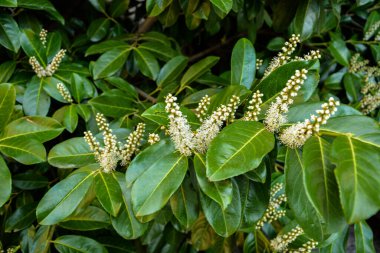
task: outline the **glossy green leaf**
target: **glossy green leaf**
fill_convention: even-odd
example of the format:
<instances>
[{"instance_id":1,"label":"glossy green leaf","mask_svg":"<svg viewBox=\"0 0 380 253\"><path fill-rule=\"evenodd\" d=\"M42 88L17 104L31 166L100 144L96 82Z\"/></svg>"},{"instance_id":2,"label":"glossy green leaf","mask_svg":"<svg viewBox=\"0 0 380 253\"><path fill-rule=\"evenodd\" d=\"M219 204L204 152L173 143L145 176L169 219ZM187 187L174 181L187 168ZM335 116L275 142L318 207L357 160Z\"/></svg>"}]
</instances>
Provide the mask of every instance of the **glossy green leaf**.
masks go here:
<instances>
[{"instance_id":1,"label":"glossy green leaf","mask_svg":"<svg viewBox=\"0 0 380 253\"><path fill-rule=\"evenodd\" d=\"M57 238L53 241L54 245L58 252L63 253L106 253L108 252L104 246L98 242L90 238L82 236L76 235L65 235Z\"/></svg>"},{"instance_id":2,"label":"glossy green leaf","mask_svg":"<svg viewBox=\"0 0 380 253\"><path fill-rule=\"evenodd\" d=\"M139 68L142 74L148 77L153 80L156 80L158 74L160 70L160 68L156 58L148 51L146 49L134 48L134 55L136 59L137 63L137 65Z\"/></svg>"},{"instance_id":3,"label":"glossy green leaf","mask_svg":"<svg viewBox=\"0 0 380 253\"><path fill-rule=\"evenodd\" d=\"M191 244L198 250L206 250L212 246L216 241L217 236L203 214L200 214L200 215L197 220L194 224L191 231Z\"/></svg>"},{"instance_id":4,"label":"glossy green leaf","mask_svg":"<svg viewBox=\"0 0 380 253\"><path fill-rule=\"evenodd\" d=\"M19 231L28 227L35 221L36 217L35 211L37 206L37 202L33 202L28 204L27 204L19 208L13 213L8 217L5 223L5 232L15 232Z\"/></svg>"},{"instance_id":5,"label":"glossy green leaf","mask_svg":"<svg viewBox=\"0 0 380 253\"><path fill-rule=\"evenodd\" d=\"M208 108L208 114L212 114L212 112L222 105L227 105L232 97L234 95L239 97L241 102L242 101L251 93L245 86L237 85L229 85L221 91L216 94L211 98L211 102Z\"/></svg>"},{"instance_id":6,"label":"glossy green leaf","mask_svg":"<svg viewBox=\"0 0 380 253\"><path fill-rule=\"evenodd\" d=\"M91 186L94 178L94 172L80 172L69 176L52 187L44 196L39 203L36 211L38 220L40 224L49 225L55 224L63 220L72 214L81 202L84 197Z\"/></svg>"},{"instance_id":7,"label":"glossy green leaf","mask_svg":"<svg viewBox=\"0 0 380 253\"><path fill-rule=\"evenodd\" d=\"M103 207L107 212L113 216L117 216L118 213L121 207L122 201L122 195L120 187L117 181L112 173L99 172L96 176L94 182L95 186L95 190L97 198Z\"/></svg>"},{"instance_id":8,"label":"glossy green leaf","mask_svg":"<svg viewBox=\"0 0 380 253\"><path fill-rule=\"evenodd\" d=\"M157 80L157 85L162 87L172 82L180 75L187 65L188 61L188 58L184 56L176 56L165 64L161 69L158 75Z\"/></svg>"},{"instance_id":9,"label":"glossy green leaf","mask_svg":"<svg viewBox=\"0 0 380 253\"><path fill-rule=\"evenodd\" d=\"M253 169L257 168L260 164L264 156L274 148L274 136L264 128L263 124L258 122L238 121L224 128L216 138L211 143L207 152L206 167L206 173L208 178L212 181L218 181L242 174Z\"/></svg>"},{"instance_id":10,"label":"glossy green leaf","mask_svg":"<svg viewBox=\"0 0 380 253\"><path fill-rule=\"evenodd\" d=\"M144 216L152 214L160 210L165 205L181 184L185 176L187 170L188 164L187 158L176 152L163 157L166 159L153 164L144 171L136 180L133 184L131 194L133 209L136 216Z\"/></svg>"},{"instance_id":11,"label":"glossy green leaf","mask_svg":"<svg viewBox=\"0 0 380 253\"><path fill-rule=\"evenodd\" d=\"M357 102L359 101L359 97L361 94L361 83L362 81L360 77L352 73L347 73L344 75L343 82L347 97L348 98L350 102Z\"/></svg>"},{"instance_id":12,"label":"glossy green leaf","mask_svg":"<svg viewBox=\"0 0 380 253\"><path fill-rule=\"evenodd\" d=\"M207 220L217 234L223 237L228 237L234 233L238 228L240 224L241 218L241 203L238 185L234 180L233 182L232 202L224 209L216 202L202 193L200 195L200 199L203 211Z\"/></svg>"},{"instance_id":13,"label":"glossy green leaf","mask_svg":"<svg viewBox=\"0 0 380 253\"><path fill-rule=\"evenodd\" d=\"M107 40L94 45L93 45L87 48L86 53L85 51L85 56L89 56L90 55L104 53L113 49L125 49L130 48L130 46L124 42L119 40Z\"/></svg>"},{"instance_id":14,"label":"glossy green leaf","mask_svg":"<svg viewBox=\"0 0 380 253\"><path fill-rule=\"evenodd\" d=\"M30 250L31 253L48 253L50 250L50 246L51 240L53 236L55 228L54 226L49 226L41 225L38 229L34 236L32 246Z\"/></svg>"},{"instance_id":15,"label":"glossy green leaf","mask_svg":"<svg viewBox=\"0 0 380 253\"><path fill-rule=\"evenodd\" d=\"M126 239L136 239L144 234L148 227L148 223L140 223L136 218L132 210L131 195L131 188L127 187L125 181L124 177L120 172L115 176L117 176L118 183L121 189L122 193L123 202L124 204L121 209L117 217L111 217L113 227L119 235Z\"/></svg>"},{"instance_id":16,"label":"glossy green leaf","mask_svg":"<svg viewBox=\"0 0 380 253\"><path fill-rule=\"evenodd\" d=\"M337 62L342 65L348 67L349 65L349 61L351 57L351 54L346 45L344 41L339 34L331 33L330 34L331 40L330 44L328 48L329 51Z\"/></svg>"},{"instance_id":17,"label":"glossy green leaf","mask_svg":"<svg viewBox=\"0 0 380 253\"><path fill-rule=\"evenodd\" d=\"M44 54L45 50L41 42L38 37L38 34L35 34L32 30L29 29L21 31L20 42L21 46L28 57L32 57L32 56L36 57L36 58L42 67L46 67L47 63L46 55Z\"/></svg>"},{"instance_id":18,"label":"glossy green leaf","mask_svg":"<svg viewBox=\"0 0 380 253\"><path fill-rule=\"evenodd\" d=\"M98 79L111 76L121 69L127 59L128 56L131 49L129 46L128 47L122 48L115 48L102 54L95 63L92 70L94 78L94 79Z\"/></svg>"},{"instance_id":19,"label":"glossy green leaf","mask_svg":"<svg viewBox=\"0 0 380 253\"><path fill-rule=\"evenodd\" d=\"M13 85L5 83L1 84L0 85L0 132L3 130L5 126L8 122L13 112L13 110L16 98L16 90Z\"/></svg>"},{"instance_id":20,"label":"glossy green leaf","mask_svg":"<svg viewBox=\"0 0 380 253\"><path fill-rule=\"evenodd\" d=\"M49 62L51 62L55 56L59 51L61 49L62 39L61 34L57 32L49 32L47 36L46 49L46 54Z\"/></svg>"},{"instance_id":21,"label":"glossy green leaf","mask_svg":"<svg viewBox=\"0 0 380 253\"><path fill-rule=\"evenodd\" d=\"M151 54L164 61L168 61L174 58L180 54L169 46L171 45L168 45L164 44L154 41L150 41L148 42L144 42L140 44L138 48L139 50L143 49L150 52Z\"/></svg>"},{"instance_id":22,"label":"glossy green leaf","mask_svg":"<svg viewBox=\"0 0 380 253\"><path fill-rule=\"evenodd\" d=\"M368 218L377 212L380 208L380 197L377 186L380 185L380 172L377 167L380 163L380 155L379 157L380 148L373 146L347 135L348 136L340 136L335 139L332 146L331 154L334 165L336 163L335 175L339 186L341 203L346 220L350 223L357 222Z\"/></svg>"},{"instance_id":23,"label":"glossy green leaf","mask_svg":"<svg viewBox=\"0 0 380 253\"><path fill-rule=\"evenodd\" d=\"M232 183L230 179L222 181L215 182L209 181L206 175L206 160L205 156L197 153L194 158L194 168L196 173L196 177L200 188L204 194L205 194L210 198L215 201L224 209L231 203L232 197Z\"/></svg>"},{"instance_id":24,"label":"glossy green leaf","mask_svg":"<svg viewBox=\"0 0 380 253\"><path fill-rule=\"evenodd\" d=\"M325 239L325 233L324 222L319 214L313 205L308 196L304 184L304 179L305 168L302 163L302 157L300 151L291 149L288 149L286 154L285 169L285 189L287 198L287 202L292 211L294 212L296 220L303 229L308 236L318 241L321 241Z\"/></svg>"},{"instance_id":25,"label":"glossy green leaf","mask_svg":"<svg viewBox=\"0 0 380 253\"><path fill-rule=\"evenodd\" d=\"M0 6L5 7L17 7L17 0L1 0L0 2Z\"/></svg>"},{"instance_id":26,"label":"glossy green leaf","mask_svg":"<svg viewBox=\"0 0 380 253\"><path fill-rule=\"evenodd\" d=\"M231 61L231 85L243 85L249 89L251 86L255 77L256 69L256 57L255 50L252 44L248 39L242 38L235 45L232 52Z\"/></svg>"},{"instance_id":27,"label":"glossy green leaf","mask_svg":"<svg viewBox=\"0 0 380 253\"><path fill-rule=\"evenodd\" d=\"M165 157L171 155L175 150L173 143L168 139L163 139L157 143L145 149L136 156L131 162L126 173L126 179L127 187L130 188L136 179L140 177L144 172L152 167L157 167L164 166L166 162Z\"/></svg>"},{"instance_id":28,"label":"glossy green leaf","mask_svg":"<svg viewBox=\"0 0 380 253\"><path fill-rule=\"evenodd\" d=\"M63 127L55 120L53 118L37 116L26 116L13 121L6 125L1 135L0 141L11 141L19 139L26 141L30 139L35 139L41 142L45 142L50 140L56 137L63 131Z\"/></svg>"},{"instance_id":29,"label":"glossy green leaf","mask_svg":"<svg viewBox=\"0 0 380 253\"><path fill-rule=\"evenodd\" d=\"M107 213L101 208L93 206L89 206L79 210L72 215L71 215L62 222L58 225L66 229L71 230L87 231L100 229L110 226L110 218L108 213Z\"/></svg>"},{"instance_id":30,"label":"glossy green leaf","mask_svg":"<svg viewBox=\"0 0 380 253\"><path fill-rule=\"evenodd\" d=\"M60 168L77 168L85 166L90 164L95 163L95 161L93 153L90 149L88 145L85 141L83 137L76 137L64 141L54 146L50 151L48 155L48 160L49 164L55 167Z\"/></svg>"},{"instance_id":31,"label":"glossy green leaf","mask_svg":"<svg viewBox=\"0 0 380 253\"><path fill-rule=\"evenodd\" d=\"M104 92L99 96L94 98L89 101L89 104L102 113L106 116L115 117L122 117L126 115L134 113L136 110L133 104L134 98L129 96L129 95L120 90L111 90Z\"/></svg>"},{"instance_id":32,"label":"glossy green leaf","mask_svg":"<svg viewBox=\"0 0 380 253\"><path fill-rule=\"evenodd\" d=\"M191 83L208 71L212 67L219 61L219 57L211 56L209 56L199 61L191 66L184 74L180 82L181 87L184 87Z\"/></svg>"},{"instance_id":33,"label":"glossy green leaf","mask_svg":"<svg viewBox=\"0 0 380 253\"><path fill-rule=\"evenodd\" d=\"M358 253L376 253L373 241L373 233L370 226L364 221L363 221L356 223L354 226L355 239L356 251Z\"/></svg>"},{"instance_id":34,"label":"glossy green leaf","mask_svg":"<svg viewBox=\"0 0 380 253\"><path fill-rule=\"evenodd\" d=\"M2 14L0 16L0 44L4 46L6 48L16 53L17 53L20 47L20 41L19 39L20 35L20 31L17 22L13 19L12 15Z\"/></svg>"},{"instance_id":35,"label":"glossy green leaf","mask_svg":"<svg viewBox=\"0 0 380 253\"><path fill-rule=\"evenodd\" d=\"M233 1L231 0L210 0L211 2L214 6L215 7L222 12L227 14L231 10L233 5Z\"/></svg>"},{"instance_id":36,"label":"glossy green leaf","mask_svg":"<svg viewBox=\"0 0 380 253\"><path fill-rule=\"evenodd\" d=\"M296 34L300 34L301 36L301 40L305 40L309 38L313 33L314 28L318 25L320 8L321 8L320 3L315 0L305 0L307 1L302 1L300 5L298 5L298 8L296 14L294 18L294 33Z\"/></svg>"},{"instance_id":37,"label":"glossy green leaf","mask_svg":"<svg viewBox=\"0 0 380 253\"><path fill-rule=\"evenodd\" d=\"M85 77L81 75L74 73L71 77L70 89L72 97L79 103L84 99L89 98L91 98L96 93L95 88L91 82Z\"/></svg>"},{"instance_id":38,"label":"glossy green leaf","mask_svg":"<svg viewBox=\"0 0 380 253\"><path fill-rule=\"evenodd\" d=\"M22 173L14 175L12 178L12 184L16 187L23 190L30 190L42 188L48 186L49 182L47 177L31 172L25 172L27 173Z\"/></svg>"},{"instance_id":39,"label":"glossy green leaf","mask_svg":"<svg viewBox=\"0 0 380 253\"><path fill-rule=\"evenodd\" d=\"M185 178L184 182L180 186L176 193L170 198L170 205L174 215L180 223L187 230L189 230L197 219L199 210L198 209L198 197L196 192L191 185L190 178Z\"/></svg>"},{"instance_id":40,"label":"glossy green leaf","mask_svg":"<svg viewBox=\"0 0 380 253\"><path fill-rule=\"evenodd\" d=\"M87 35L91 42L97 42L104 38L107 34L109 30L110 22L110 20L106 18L100 18L92 21L87 30Z\"/></svg>"},{"instance_id":41,"label":"glossy green leaf","mask_svg":"<svg viewBox=\"0 0 380 253\"><path fill-rule=\"evenodd\" d=\"M108 82L112 85L123 91L129 96L133 97L137 99L138 97L138 95L135 87L131 84L125 80L119 77L109 77L105 79Z\"/></svg>"},{"instance_id":42,"label":"glossy green leaf","mask_svg":"<svg viewBox=\"0 0 380 253\"><path fill-rule=\"evenodd\" d=\"M58 12L51 3L50 1L46 0L17 0L18 6L23 8L37 10L41 10L45 11L50 14L53 18L59 21L63 26L64 22L65 24L64 19Z\"/></svg>"},{"instance_id":43,"label":"glossy green leaf","mask_svg":"<svg viewBox=\"0 0 380 253\"><path fill-rule=\"evenodd\" d=\"M332 239L332 243L331 241L330 244L325 247L321 246L320 252L323 253L346 253L348 232L349 231L348 226L344 229L344 230L338 233L336 233L330 236L330 238L325 241L331 240L329 239L331 238Z\"/></svg>"},{"instance_id":44,"label":"glossy green leaf","mask_svg":"<svg viewBox=\"0 0 380 253\"><path fill-rule=\"evenodd\" d=\"M2 207L8 200L11 194L12 190L12 183L11 174L9 170L7 165L2 157L0 157L0 175L1 173L0 182L0 207Z\"/></svg>"},{"instance_id":45,"label":"glossy green leaf","mask_svg":"<svg viewBox=\"0 0 380 253\"><path fill-rule=\"evenodd\" d=\"M130 1L131 0L117 0L113 1L110 7L110 15L113 17L118 17L125 13L128 9Z\"/></svg>"},{"instance_id":46,"label":"glossy green leaf","mask_svg":"<svg viewBox=\"0 0 380 253\"><path fill-rule=\"evenodd\" d=\"M70 104L72 105L67 106L64 115L63 120L63 124L70 133L73 133L75 130L77 126L78 122L78 116L76 106L75 104Z\"/></svg>"},{"instance_id":47,"label":"glossy green leaf","mask_svg":"<svg viewBox=\"0 0 380 253\"><path fill-rule=\"evenodd\" d=\"M46 93L43 88L44 84L43 79L40 79L36 76L34 76L31 81L27 84L27 88L26 88L23 100L23 106L25 114L31 116L35 115L46 116L49 110L50 104L50 98Z\"/></svg>"},{"instance_id":48,"label":"glossy green leaf","mask_svg":"<svg viewBox=\"0 0 380 253\"><path fill-rule=\"evenodd\" d=\"M35 139L26 139L22 138L18 138L6 139L0 140L0 151L4 154L8 156L13 158L19 162L27 165L39 163L46 161L46 151L44 147L40 142Z\"/></svg>"},{"instance_id":49,"label":"glossy green leaf","mask_svg":"<svg viewBox=\"0 0 380 253\"><path fill-rule=\"evenodd\" d=\"M346 225L343 214L342 208L339 204L339 192L336 180L334 176L334 167L331 162L330 151L332 146L325 140L318 136L313 136L304 145L303 152L304 180L305 188L309 198L313 205L326 222L326 228L329 233L340 232Z\"/></svg>"},{"instance_id":50,"label":"glossy green leaf","mask_svg":"<svg viewBox=\"0 0 380 253\"><path fill-rule=\"evenodd\" d=\"M17 63L14 61L9 61L5 62L4 61L1 65L0 63L0 83L4 83L8 81L12 76L13 75L16 68Z\"/></svg>"}]
</instances>

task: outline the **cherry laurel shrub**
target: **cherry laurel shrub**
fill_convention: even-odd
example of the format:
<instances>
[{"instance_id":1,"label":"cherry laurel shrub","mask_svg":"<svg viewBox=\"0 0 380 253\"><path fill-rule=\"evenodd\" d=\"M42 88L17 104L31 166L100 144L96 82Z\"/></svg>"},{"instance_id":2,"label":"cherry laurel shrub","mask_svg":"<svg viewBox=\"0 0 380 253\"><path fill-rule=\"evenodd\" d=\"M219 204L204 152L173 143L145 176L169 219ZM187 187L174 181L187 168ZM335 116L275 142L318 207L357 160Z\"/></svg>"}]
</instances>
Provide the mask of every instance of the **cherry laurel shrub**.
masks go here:
<instances>
[{"instance_id":1,"label":"cherry laurel shrub","mask_svg":"<svg viewBox=\"0 0 380 253\"><path fill-rule=\"evenodd\" d=\"M188 0L142 1L114 0L65 1L31 0L0 0L0 252L89 252L313 252L346 252L347 236L358 252L375 252L371 223L366 223L380 210L380 112L380 4L376 1L313 1Z\"/></svg>"}]
</instances>

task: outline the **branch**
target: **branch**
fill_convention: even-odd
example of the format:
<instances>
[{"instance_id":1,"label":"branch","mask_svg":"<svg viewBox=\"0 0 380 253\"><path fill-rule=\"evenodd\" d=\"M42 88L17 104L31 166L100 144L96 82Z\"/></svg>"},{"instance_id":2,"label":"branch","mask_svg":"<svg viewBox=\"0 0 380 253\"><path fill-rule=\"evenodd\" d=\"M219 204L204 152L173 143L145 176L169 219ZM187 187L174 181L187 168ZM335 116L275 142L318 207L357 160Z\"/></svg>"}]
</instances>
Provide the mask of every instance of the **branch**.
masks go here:
<instances>
[{"instance_id":1,"label":"branch","mask_svg":"<svg viewBox=\"0 0 380 253\"><path fill-rule=\"evenodd\" d=\"M135 86L134 86L139 95L149 101L153 103L153 104L157 103L157 99L151 96L139 88Z\"/></svg>"},{"instance_id":2,"label":"branch","mask_svg":"<svg viewBox=\"0 0 380 253\"><path fill-rule=\"evenodd\" d=\"M156 22L157 18L158 17L147 17L141 25L139 26L137 31L136 34L141 34L145 33L150 30L154 23Z\"/></svg>"}]
</instances>

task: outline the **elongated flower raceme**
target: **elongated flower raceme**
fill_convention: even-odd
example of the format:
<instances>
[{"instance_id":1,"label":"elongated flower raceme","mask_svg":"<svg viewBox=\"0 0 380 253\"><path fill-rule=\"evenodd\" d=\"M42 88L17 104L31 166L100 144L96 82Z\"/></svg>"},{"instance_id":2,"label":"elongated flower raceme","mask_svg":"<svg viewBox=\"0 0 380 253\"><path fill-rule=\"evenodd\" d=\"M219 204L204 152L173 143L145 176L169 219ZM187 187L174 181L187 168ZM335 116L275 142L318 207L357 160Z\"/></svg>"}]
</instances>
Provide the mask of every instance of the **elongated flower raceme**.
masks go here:
<instances>
[{"instance_id":1,"label":"elongated flower raceme","mask_svg":"<svg viewBox=\"0 0 380 253\"><path fill-rule=\"evenodd\" d=\"M141 144L142 139L145 129L145 124L143 123L139 123L136 128L136 130L129 135L127 139L127 141L124 145L121 151L121 165L123 166L128 165L132 158L133 154L137 153L139 151L139 147Z\"/></svg>"},{"instance_id":2,"label":"elongated flower raceme","mask_svg":"<svg viewBox=\"0 0 380 253\"><path fill-rule=\"evenodd\" d=\"M370 26L370 27L366 33L365 34L363 40L367 40L368 41L378 30L380 26L380 21L377 21L377 22ZM377 35L375 39L376 40L378 40ZM380 31L379 32L380 34Z\"/></svg>"},{"instance_id":3,"label":"elongated flower raceme","mask_svg":"<svg viewBox=\"0 0 380 253\"><path fill-rule=\"evenodd\" d=\"M318 242L315 241L311 239L312 240L310 240L303 244L300 248L296 249L289 249L284 251L284 252L289 253L311 253L313 249L317 247L318 243Z\"/></svg>"},{"instance_id":4,"label":"elongated flower raceme","mask_svg":"<svg viewBox=\"0 0 380 253\"><path fill-rule=\"evenodd\" d=\"M46 68L43 68L36 58L36 57L33 56L31 58L30 56L29 63L36 74L39 78L51 76L57 71L61 62L65 55L66 51L65 49L61 49L54 57L50 64L48 64Z\"/></svg>"},{"instance_id":5,"label":"elongated flower raceme","mask_svg":"<svg viewBox=\"0 0 380 253\"><path fill-rule=\"evenodd\" d=\"M57 88L59 92L64 99L65 100L69 103L72 103L73 101L72 97L71 96L70 92L64 84L60 83L58 83L57 86Z\"/></svg>"},{"instance_id":6,"label":"elongated flower raceme","mask_svg":"<svg viewBox=\"0 0 380 253\"><path fill-rule=\"evenodd\" d=\"M196 151L203 154L207 151L208 147L211 142L216 136L220 131L224 121L230 118L230 119L234 117L237 108L240 101L239 97L234 95L230 100L227 106L223 105L217 108L217 110L212 113L212 115L207 118L198 129L195 134L194 138L194 147Z\"/></svg>"},{"instance_id":7,"label":"elongated flower raceme","mask_svg":"<svg viewBox=\"0 0 380 253\"><path fill-rule=\"evenodd\" d=\"M285 215L285 210L279 210L279 208L282 203L287 201L285 194L282 194L278 195L278 192L283 188L283 184L281 183L276 183L271 189L270 194L270 198L268 207L265 212L262 218L258 221L256 225L256 229L261 229L264 225L264 223L270 223L273 221L277 220Z\"/></svg>"},{"instance_id":8,"label":"elongated flower raceme","mask_svg":"<svg viewBox=\"0 0 380 253\"><path fill-rule=\"evenodd\" d=\"M325 124L330 117L337 111L337 106L339 106L339 101L336 101L331 97L327 103L322 104L321 109L316 111L317 115L311 115L311 118L299 123L293 125L287 128L280 134L279 138L282 143L287 146L291 148L298 148L304 145L307 139L311 137L314 134L319 132L320 125Z\"/></svg>"},{"instance_id":9,"label":"elongated flower raceme","mask_svg":"<svg viewBox=\"0 0 380 253\"><path fill-rule=\"evenodd\" d=\"M205 95L201 100L198 105L198 106L195 111L196 116L198 117L201 122L204 120L207 113L208 106L210 105L210 97L207 95Z\"/></svg>"},{"instance_id":10,"label":"elongated flower raceme","mask_svg":"<svg viewBox=\"0 0 380 253\"><path fill-rule=\"evenodd\" d=\"M176 148L180 153L186 156L190 156L192 154L193 144L193 139L194 135L187 120L186 116L184 116L180 110L179 105L175 101L178 99L171 94L168 94L165 100L166 104L165 110L169 115L169 122L168 131L170 136L173 141Z\"/></svg>"},{"instance_id":11,"label":"elongated flower raceme","mask_svg":"<svg viewBox=\"0 0 380 253\"><path fill-rule=\"evenodd\" d=\"M293 104L293 97L297 96L299 90L307 77L306 75L308 71L305 69L300 70L296 70L295 74L287 81L285 88L281 91L280 95L276 97L276 101L272 103L266 113L266 117L264 121L267 130L274 133L278 131L279 127L287 121L285 113L287 113L290 105Z\"/></svg>"},{"instance_id":12,"label":"elongated flower raceme","mask_svg":"<svg viewBox=\"0 0 380 253\"><path fill-rule=\"evenodd\" d=\"M303 234L304 232L302 228L298 226L294 228L289 232L285 234L281 235L279 235L275 238L270 241L270 244L273 250L277 252L286 252L288 245L292 242L297 239L297 237Z\"/></svg>"},{"instance_id":13,"label":"elongated flower raceme","mask_svg":"<svg viewBox=\"0 0 380 253\"><path fill-rule=\"evenodd\" d=\"M44 29L42 29L39 34L39 38L43 46L46 47L47 37L47 35L48 31Z\"/></svg>"},{"instance_id":14,"label":"elongated flower raceme","mask_svg":"<svg viewBox=\"0 0 380 253\"><path fill-rule=\"evenodd\" d=\"M260 107L262 103L262 101L261 97L263 97L263 94L258 90L254 93L253 94L252 98L249 102L249 107L248 105L247 110L244 115L243 120L248 121L258 121L258 116L260 113L261 109Z\"/></svg>"}]
</instances>

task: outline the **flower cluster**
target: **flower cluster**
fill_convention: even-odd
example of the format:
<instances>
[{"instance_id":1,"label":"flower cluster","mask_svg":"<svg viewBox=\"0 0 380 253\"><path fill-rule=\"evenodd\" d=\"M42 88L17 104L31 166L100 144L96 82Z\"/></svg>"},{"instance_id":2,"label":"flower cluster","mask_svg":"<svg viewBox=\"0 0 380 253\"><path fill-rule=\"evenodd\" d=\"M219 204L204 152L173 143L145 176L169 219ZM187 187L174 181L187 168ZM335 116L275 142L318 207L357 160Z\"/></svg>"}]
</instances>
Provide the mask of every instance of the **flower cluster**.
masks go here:
<instances>
[{"instance_id":1,"label":"flower cluster","mask_svg":"<svg viewBox=\"0 0 380 253\"><path fill-rule=\"evenodd\" d=\"M264 78L268 75L274 70L283 65L289 61L291 57L291 55L295 50L297 46L297 45L300 41L300 37L299 33L298 35L293 34L289 41L285 42L285 44L282 48L282 52L281 52L276 56L278 57L274 57L267 68L264 73Z\"/></svg>"},{"instance_id":2,"label":"flower cluster","mask_svg":"<svg viewBox=\"0 0 380 253\"><path fill-rule=\"evenodd\" d=\"M179 105L175 101L178 99L171 94L168 94L165 100L166 104L165 110L169 115L169 121L168 132L177 150L183 155L190 156L193 151L201 153L205 153L212 139L219 133L224 121L230 120L231 122L234 118L235 112L240 101L239 97L233 95L232 97L227 105L223 105L217 108L210 116L203 120L201 125L194 134L191 129L186 117L182 113L179 109ZM205 101L208 101L202 99L201 104L198 108L203 108L204 110Z\"/></svg>"},{"instance_id":3,"label":"flower cluster","mask_svg":"<svg viewBox=\"0 0 380 253\"><path fill-rule=\"evenodd\" d=\"M377 21L377 22L370 26L370 28L368 30L365 34L363 40L368 41L377 31L380 27L380 21ZM376 34L375 40L378 41L380 40L380 31Z\"/></svg>"},{"instance_id":4,"label":"flower cluster","mask_svg":"<svg viewBox=\"0 0 380 253\"><path fill-rule=\"evenodd\" d=\"M363 95L364 95L362 100L361 101L361 107L362 111L364 114L368 114L375 109L380 106L380 83L375 84L373 83L367 83L362 89L361 91Z\"/></svg>"},{"instance_id":5,"label":"flower cluster","mask_svg":"<svg viewBox=\"0 0 380 253\"><path fill-rule=\"evenodd\" d=\"M369 61L367 60L361 60L360 57L360 53L359 55L358 53L351 57L350 62L349 68L349 72L354 73L358 73L364 71L366 66L368 65Z\"/></svg>"},{"instance_id":6,"label":"flower cluster","mask_svg":"<svg viewBox=\"0 0 380 253\"><path fill-rule=\"evenodd\" d=\"M296 240L296 238L304 233L303 229L299 226L297 226L287 233L282 235L279 235L275 238L270 241L270 244L273 250L277 252L281 252L286 251L289 244Z\"/></svg>"},{"instance_id":7,"label":"flower cluster","mask_svg":"<svg viewBox=\"0 0 380 253\"><path fill-rule=\"evenodd\" d=\"M256 70L259 70L260 68L263 64L263 59L256 59Z\"/></svg>"},{"instance_id":8,"label":"flower cluster","mask_svg":"<svg viewBox=\"0 0 380 253\"><path fill-rule=\"evenodd\" d=\"M71 96L70 92L67 88L63 83L57 83L57 88L59 92L64 99L65 100L69 103L72 103L73 101L72 97Z\"/></svg>"},{"instance_id":9,"label":"flower cluster","mask_svg":"<svg viewBox=\"0 0 380 253\"><path fill-rule=\"evenodd\" d=\"M205 95L200 101L197 108L195 109L195 113L197 117L198 117L201 122L204 120L207 113L208 106L210 105L210 97L207 95Z\"/></svg>"},{"instance_id":10,"label":"flower cluster","mask_svg":"<svg viewBox=\"0 0 380 253\"><path fill-rule=\"evenodd\" d=\"M54 57L51 62L46 68L43 68L38 61L35 56L30 57L29 62L29 63L32 67L32 68L39 78L44 77L52 76L54 73L58 68L60 64L60 63L65 55L66 51L65 49L61 49Z\"/></svg>"},{"instance_id":11,"label":"flower cluster","mask_svg":"<svg viewBox=\"0 0 380 253\"><path fill-rule=\"evenodd\" d=\"M306 54L302 57L295 56L295 60L304 61L308 61L318 59L322 58L321 57L321 55L319 50L311 50L310 52Z\"/></svg>"},{"instance_id":12,"label":"flower cluster","mask_svg":"<svg viewBox=\"0 0 380 253\"><path fill-rule=\"evenodd\" d=\"M270 223L273 221L277 220L285 215L285 210L278 210L280 206L282 203L287 201L285 194L281 194L277 196L277 193L283 189L283 184L281 183L276 183L271 189L270 194L270 198L268 207L265 212L262 218L258 221L256 225L256 229L261 229L264 225L264 223Z\"/></svg>"},{"instance_id":13,"label":"flower cluster","mask_svg":"<svg viewBox=\"0 0 380 253\"><path fill-rule=\"evenodd\" d=\"M148 142L151 146L152 145L160 141L160 138L158 134L154 133L150 133L148 137Z\"/></svg>"},{"instance_id":14,"label":"flower cluster","mask_svg":"<svg viewBox=\"0 0 380 253\"><path fill-rule=\"evenodd\" d=\"M319 132L320 125L326 124L328 119L337 111L337 106L339 106L339 101L335 101L332 96L327 103L323 103L320 110L315 111L319 116L311 115L310 120L306 119L304 122L300 122L293 125L287 128L280 134L279 138L282 143L287 146L291 148L297 148L303 146L307 139L311 137L314 134Z\"/></svg>"},{"instance_id":15,"label":"flower cluster","mask_svg":"<svg viewBox=\"0 0 380 253\"><path fill-rule=\"evenodd\" d=\"M42 29L39 34L39 38L43 46L46 47L47 37L47 33L48 31L44 29Z\"/></svg>"},{"instance_id":16,"label":"flower cluster","mask_svg":"<svg viewBox=\"0 0 380 253\"><path fill-rule=\"evenodd\" d=\"M115 170L117 166L119 161L121 160L121 165L127 165L131 159L132 155L136 152L141 144L142 136L145 128L145 124L139 123L135 131L131 133L128 137L126 144L125 143L122 147L121 143L117 142L117 139L110 128L103 114L98 113L96 116L96 121L100 131L103 131L103 135L104 147L101 147L99 142L95 138L91 132L92 131L88 131L84 132L84 139L88 144L90 148L94 153L96 161L97 161L104 172L109 173Z\"/></svg>"},{"instance_id":17,"label":"flower cluster","mask_svg":"<svg viewBox=\"0 0 380 253\"><path fill-rule=\"evenodd\" d=\"M262 103L262 101L261 97L263 97L263 95L258 89L255 93L254 91L252 98L249 102L249 107L248 105L247 110L245 113L243 120L248 121L258 121L258 116L260 113L261 109L260 107Z\"/></svg>"},{"instance_id":18,"label":"flower cluster","mask_svg":"<svg viewBox=\"0 0 380 253\"><path fill-rule=\"evenodd\" d=\"M266 116L264 123L268 131L273 132L277 132L279 128L282 124L286 123L286 117L284 114L288 112L289 106L294 102L292 98L297 96L299 90L307 77L306 75L308 71L305 69L300 70L302 71L297 70L293 76L287 81L285 88L281 91L280 95L276 97L276 101L271 103L270 107L267 111Z\"/></svg>"},{"instance_id":19,"label":"flower cluster","mask_svg":"<svg viewBox=\"0 0 380 253\"><path fill-rule=\"evenodd\" d=\"M318 242L315 241L311 239L312 240L310 240L302 245L300 248L296 249L289 249L284 252L288 253L311 253L313 249L317 247L318 243Z\"/></svg>"}]
</instances>

